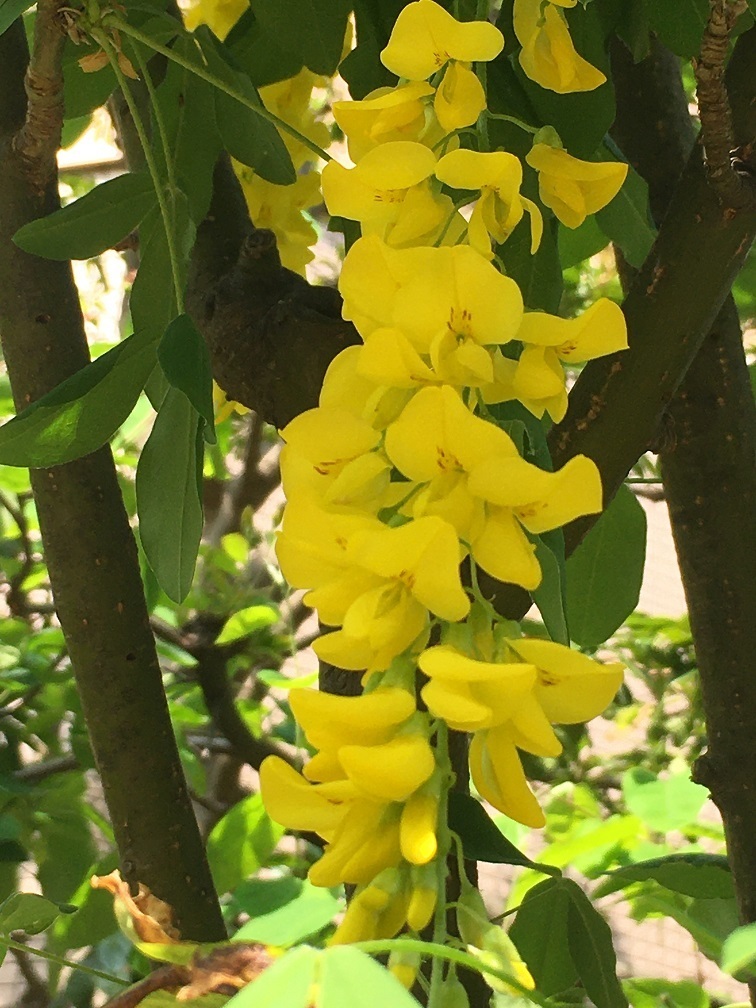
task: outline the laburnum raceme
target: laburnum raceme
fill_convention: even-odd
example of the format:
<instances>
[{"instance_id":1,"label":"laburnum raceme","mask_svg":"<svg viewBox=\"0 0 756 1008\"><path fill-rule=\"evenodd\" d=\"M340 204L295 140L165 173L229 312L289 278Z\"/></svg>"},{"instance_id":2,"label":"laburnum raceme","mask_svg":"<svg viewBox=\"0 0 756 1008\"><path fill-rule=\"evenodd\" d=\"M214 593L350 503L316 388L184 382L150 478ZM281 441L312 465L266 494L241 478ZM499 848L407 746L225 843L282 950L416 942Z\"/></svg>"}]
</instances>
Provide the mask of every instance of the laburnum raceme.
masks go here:
<instances>
[{"instance_id":1,"label":"laburnum raceme","mask_svg":"<svg viewBox=\"0 0 756 1008\"><path fill-rule=\"evenodd\" d=\"M447 731L469 732L471 779L480 797L518 822L537 828L545 819L526 779L519 752L555 759L562 749L554 726L590 720L610 703L621 681L622 667L600 663L560 642L522 637L518 625L502 621L478 589L477 570L532 591L543 582L544 534L603 508L601 481L594 461L579 455L555 472L537 462L523 416L562 418L568 397L563 367L626 348L625 320L617 304L601 298L574 320L530 310L517 283L501 271L497 250L528 217L533 253L539 247L545 206L568 224L608 203L623 182L625 165L586 165L538 140L527 159L485 148L485 132L463 131L485 114L485 90L473 67L497 57L503 46L502 34L488 22L459 22L432 0L418 0L403 7L381 59L401 80L356 102L336 102L334 116L347 137L352 167L329 161L322 174L323 195L330 214L358 222L362 233L346 254L339 283L344 318L352 321L363 342L338 354L326 373L318 406L293 419L282 431L281 473L287 501L276 546L283 576L317 612L324 629L313 645L320 659L361 677L361 696L333 696L311 689L292 689L290 705L308 743L310 758L300 773L275 756L261 766L262 795L271 816L286 827L319 833L326 850L308 872L313 884L357 887L333 942L389 938L402 929L444 928L446 860L454 841L446 822L451 775ZM533 983L510 942L477 905L465 908L459 903L460 932L470 949L525 988ZM547 38L551 55L573 79L587 73L566 46L561 11L539 1L536 22L527 39L539 61ZM409 987L419 962L399 950L389 965ZM521 28L530 6L517 0L515 18ZM528 191L541 187L540 203L521 194Z\"/></svg>"}]
</instances>

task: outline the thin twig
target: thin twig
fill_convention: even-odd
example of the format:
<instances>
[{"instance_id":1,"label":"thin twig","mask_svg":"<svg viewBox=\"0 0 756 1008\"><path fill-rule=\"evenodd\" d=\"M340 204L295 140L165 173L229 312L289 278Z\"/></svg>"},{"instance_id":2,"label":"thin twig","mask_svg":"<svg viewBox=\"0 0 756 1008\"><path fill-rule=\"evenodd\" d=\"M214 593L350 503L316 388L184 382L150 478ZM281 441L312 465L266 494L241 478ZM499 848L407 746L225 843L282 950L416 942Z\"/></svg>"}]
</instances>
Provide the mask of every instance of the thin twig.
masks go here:
<instances>
[{"instance_id":1,"label":"thin twig","mask_svg":"<svg viewBox=\"0 0 756 1008\"><path fill-rule=\"evenodd\" d=\"M7 596L7 604L12 614L21 617L26 617L29 613L26 595L22 590L22 585L34 565L33 551L29 534L29 528L24 509L24 501L19 497L19 505L15 505L5 491L0 490L0 503L8 512L18 528L22 544L23 560L17 572L8 580L9 588Z\"/></svg>"},{"instance_id":2,"label":"thin twig","mask_svg":"<svg viewBox=\"0 0 756 1008\"><path fill-rule=\"evenodd\" d=\"M14 772L13 776L16 781L21 781L25 783L35 783L57 774L71 771L80 768L80 763L77 757L73 755L67 755L27 765Z\"/></svg>"},{"instance_id":3,"label":"thin twig","mask_svg":"<svg viewBox=\"0 0 756 1008\"><path fill-rule=\"evenodd\" d=\"M35 1005L42 1007L50 1005L51 999L50 994L46 984L36 971L32 963L32 959L29 953L19 948L14 948L10 950L15 959L21 974L27 986L27 999L31 999Z\"/></svg>"},{"instance_id":4,"label":"thin twig","mask_svg":"<svg viewBox=\"0 0 756 1008\"><path fill-rule=\"evenodd\" d=\"M149 974L136 984L121 992L108 1002L105 1008L135 1008L140 1004L151 994L160 990L172 990L181 986L186 983L188 975L186 967L171 964L160 967Z\"/></svg>"},{"instance_id":5,"label":"thin twig","mask_svg":"<svg viewBox=\"0 0 756 1008\"><path fill-rule=\"evenodd\" d=\"M736 150L729 97L724 78L731 34L737 20L748 8L746 0L710 0L711 8L710 16L703 36L699 58L694 62L701 129L710 184L727 206L736 209L753 204L756 194L752 177L735 169L733 160ZM753 152L743 151L744 159Z\"/></svg>"},{"instance_id":6,"label":"thin twig","mask_svg":"<svg viewBox=\"0 0 756 1008\"><path fill-rule=\"evenodd\" d=\"M64 112L63 92L62 57L65 35L58 13L62 0L38 0L36 14L34 44L25 80L25 88L28 102L25 122L15 139L15 147L26 164L28 181L40 195L55 178L57 170L56 156L60 145Z\"/></svg>"}]
</instances>

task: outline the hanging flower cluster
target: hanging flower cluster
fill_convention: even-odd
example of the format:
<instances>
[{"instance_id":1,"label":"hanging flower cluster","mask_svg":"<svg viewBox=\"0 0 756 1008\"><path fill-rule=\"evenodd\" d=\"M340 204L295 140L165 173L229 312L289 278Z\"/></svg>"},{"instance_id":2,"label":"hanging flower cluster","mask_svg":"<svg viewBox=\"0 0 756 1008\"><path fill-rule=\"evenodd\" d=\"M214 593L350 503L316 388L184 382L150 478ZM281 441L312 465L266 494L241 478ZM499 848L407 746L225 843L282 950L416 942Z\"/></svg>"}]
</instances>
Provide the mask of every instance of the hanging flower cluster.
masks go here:
<instances>
[{"instance_id":1,"label":"hanging flower cluster","mask_svg":"<svg viewBox=\"0 0 756 1008\"><path fill-rule=\"evenodd\" d=\"M491 405L516 400L537 417L562 418L568 402L562 363L587 361L627 346L623 314L614 303L602 299L574 320L524 310L522 291L495 266L494 251L528 215L534 252L542 237L542 211L520 192L524 165L511 152L461 149L457 132L485 115L485 93L471 65L496 58L504 45L500 31L488 22L460 23L432 0L418 0L403 8L381 60L401 81L360 101L336 103L333 113L347 137L353 168L331 161L322 172L323 195L330 213L360 222L362 234L346 255L340 281L344 317L354 322L363 342L340 353L326 373L318 407L296 417L282 432L281 472L287 503L276 548L283 573L329 628L313 645L322 661L362 674L363 695L345 698L302 688L291 692L291 707L314 753L301 774L274 756L262 763L261 786L267 810L281 825L320 834L326 851L309 871L315 885L353 884L358 888L334 941L391 937L406 925L418 932L428 924L442 888L449 843L445 805L451 774L445 744L447 729L471 733L471 777L482 798L526 826L540 827L545 819L525 777L517 750L552 758L562 750L552 725L588 721L608 705L620 684L622 672L551 641L523 638L514 624L501 621L477 588L476 570L533 591L543 579L536 546L540 534L602 509L602 491L597 467L581 455L553 473L530 462L489 411ZM539 173L542 201L570 228L617 194L626 166L586 164L539 140L526 160ZM473 201L468 220L457 207ZM532 59L543 60L540 42ZM460 576L464 561L470 586Z\"/></svg>"}]
</instances>

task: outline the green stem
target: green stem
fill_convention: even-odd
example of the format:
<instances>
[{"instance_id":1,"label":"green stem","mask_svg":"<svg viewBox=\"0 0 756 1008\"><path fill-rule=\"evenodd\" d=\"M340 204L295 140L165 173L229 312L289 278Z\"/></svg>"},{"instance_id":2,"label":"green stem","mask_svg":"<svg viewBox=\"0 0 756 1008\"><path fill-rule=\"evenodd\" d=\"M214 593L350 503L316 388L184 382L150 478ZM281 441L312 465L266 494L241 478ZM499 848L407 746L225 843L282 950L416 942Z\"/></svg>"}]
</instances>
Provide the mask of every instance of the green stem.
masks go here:
<instances>
[{"instance_id":1,"label":"green stem","mask_svg":"<svg viewBox=\"0 0 756 1008\"><path fill-rule=\"evenodd\" d=\"M448 865L447 858L451 845L450 831L448 825L448 797L451 772L448 749L448 728L445 722L439 718L436 723L436 762L441 775L441 784L439 797L437 834L438 850L436 857L436 880L437 896L433 927L433 942L443 948L447 937L446 913ZM443 994L443 960L435 956L432 961L428 1008L439 1008Z\"/></svg>"},{"instance_id":2,"label":"green stem","mask_svg":"<svg viewBox=\"0 0 756 1008\"><path fill-rule=\"evenodd\" d=\"M527 132L533 135L537 133L539 128L531 126L525 123L521 120L515 117L501 113L494 113L486 109L482 114L484 116L491 119L509 122L517 126Z\"/></svg>"},{"instance_id":3,"label":"green stem","mask_svg":"<svg viewBox=\"0 0 756 1008\"><path fill-rule=\"evenodd\" d=\"M328 153L281 118L272 113L261 104L257 105L240 91L226 83L202 67L178 54L169 48L155 41L117 16L108 16L107 25L140 42L154 51L183 67L268 121L297 140L319 157L327 162L334 159Z\"/></svg>"},{"instance_id":4,"label":"green stem","mask_svg":"<svg viewBox=\"0 0 756 1008\"><path fill-rule=\"evenodd\" d=\"M115 52L106 34L98 28L91 32L93 38L102 48L108 57L134 123L134 127L143 150L147 167L153 183L166 236L166 240L171 269L177 311L180 315L184 310L183 288L180 278L179 264L171 215L165 196L164 190L142 118L126 78L121 69Z\"/></svg>"},{"instance_id":5,"label":"green stem","mask_svg":"<svg viewBox=\"0 0 756 1008\"><path fill-rule=\"evenodd\" d=\"M133 44L132 49L141 75L145 83L151 104L152 113L156 123L165 162L169 188L173 194L178 190L175 174L174 161L171 153L164 119L153 82L147 65L138 46Z\"/></svg>"},{"instance_id":6,"label":"green stem","mask_svg":"<svg viewBox=\"0 0 756 1008\"><path fill-rule=\"evenodd\" d=\"M0 945L16 951L34 955L63 967L74 969L85 973L91 976L125 986L129 986L129 982L121 978L85 965L53 954L30 945L17 942L6 936L0 935Z\"/></svg>"}]
</instances>

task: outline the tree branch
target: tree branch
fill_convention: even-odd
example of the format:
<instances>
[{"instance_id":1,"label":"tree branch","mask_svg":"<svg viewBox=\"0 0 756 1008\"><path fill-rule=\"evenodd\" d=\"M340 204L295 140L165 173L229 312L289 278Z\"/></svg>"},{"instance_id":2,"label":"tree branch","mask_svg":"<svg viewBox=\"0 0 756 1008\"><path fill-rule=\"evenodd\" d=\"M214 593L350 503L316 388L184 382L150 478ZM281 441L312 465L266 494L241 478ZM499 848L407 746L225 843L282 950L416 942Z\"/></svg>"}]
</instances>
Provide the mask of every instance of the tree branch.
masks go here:
<instances>
[{"instance_id":1,"label":"tree branch","mask_svg":"<svg viewBox=\"0 0 756 1008\"><path fill-rule=\"evenodd\" d=\"M550 441L555 467L582 452L597 462L608 504L637 459L655 443L664 412L715 319L745 259L756 231L756 203L740 209L724 208L707 181L700 144L696 145L677 186L656 242L623 303L631 349L587 364L571 393L567 417L551 431ZM739 37L727 72L736 138L744 145L756 137L756 88L752 69L756 58L756 28ZM592 525L596 518L578 520L565 528L566 547L570 553Z\"/></svg>"},{"instance_id":2,"label":"tree branch","mask_svg":"<svg viewBox=\"0 0 756 1008\"><path fill-rule=\"evenodd\" d=\"M135 545L109 449L105 448L74 462L48 470L32 470L31 479L52 589L74 672L125 875L131 884L141 881L172 906L184 937L202 941L223 939L225 930L174 741L153 638L150 632ZM57 175L49 175L51 132L45 122L37 142L28 133L34 117L27 118L23 81L29 54L21 20L0 35L0 272L0 331L16 408L35 401L90 361L71 265L27 255L12 243L12 236L23 225L58 208ZM24 128L28 132L21 146L15 140ZM38 188L43 178L49 179L43 192Z\"/></svg>"},{"instance_id":3,"label":"tree branch","mask_svg":"<svg viewBox=\"0 0 756 1008\"><path fill-rule=\"evenodd\" d=\"M736 207L746 206L756 199L754 180L738 173L733 166L733 154L736 146L728 93L725 84L725 64L729 49L730 37L736 21L748 8L746 0L710 0L711 8L709 20L705 29L699 57L694 63L702 138L705 150L706 165L710 184L727 206Z\"/></svg>"}]
</instances>

